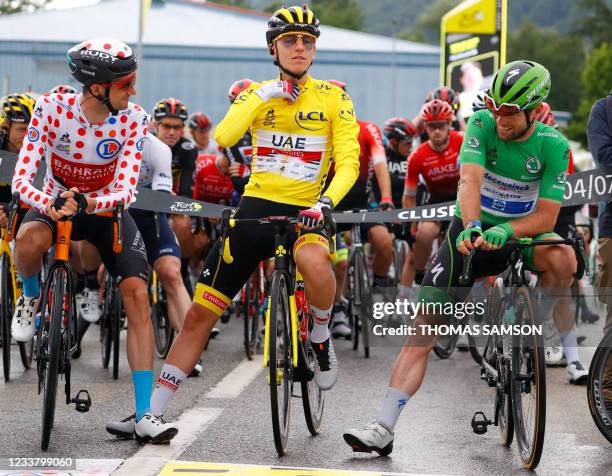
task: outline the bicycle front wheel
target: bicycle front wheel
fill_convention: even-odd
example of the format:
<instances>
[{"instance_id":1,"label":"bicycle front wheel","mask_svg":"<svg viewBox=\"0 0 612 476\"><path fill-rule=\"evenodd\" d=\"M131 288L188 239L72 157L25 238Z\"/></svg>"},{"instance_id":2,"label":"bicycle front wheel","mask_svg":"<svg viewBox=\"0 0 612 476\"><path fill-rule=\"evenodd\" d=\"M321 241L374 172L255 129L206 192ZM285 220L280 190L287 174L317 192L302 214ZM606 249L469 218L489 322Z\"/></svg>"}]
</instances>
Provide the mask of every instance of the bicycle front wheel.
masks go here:
<instances>
[{"instance_id":1,"label":"bicycle front wheel","mask_svg":"<svg viewBox=\"0 0 612 476\"><path fill-rule=\"evenodd\" d=\"M10 264L7 255L3 253L0 262L0 294L1 292L0 313L1 324L0 329L0 339L2 346L2 355L4 380L8 382L10 378L11 336L11 324L13 309L12 301L13 295L12 282L10 278Z\"/></svg>"},{"instance_id":2,"label":"bicycle front wheel","mask_svg":"<svg viewBox=\"0 0 612 476\"><path fill-rule=\"evenodd\" d=\"M167 303L164 291L158 279L154 281L151 278L149 295L150 297L152 322L153 328L156 351L159 358L165 359L169 351L174 335L174 331L168 318L167 309Z\"/></svg>"},{"instance_id":3,"label":"bicycle front wheel","mask_svg":"<svg viewBox=\"0 0 612 476\"><path fill-rule=\"evenodd\" d=\"M111 305L112 312L110 322L112 338L113 356L112 376L115 381L118 377L119 366L120 348L121 315L122 309L122 303L120 293L113 279L112 291L113 289Z\"/></svg>"},{"instance_id":4,"label":"bicycle front wheel","mask_svg":"<svg viewBox=\"0 0 612 476\"><path fill-rule=\"evenodd\" d=\"M282 456L286 453L290 423L290 411L293 383L293 371L291 341L291 336L289 327L290 315L289 295L286 277L283 273L278 272L273 274L270 299L269 340L269 368L268 381L270 388L272 422L275 446L278 454Z\"/></svg>"},{"instance_id":5,"label":"bicycle front wheel","mask_svg":"<svg viewBox=\"0 0 612 476\"><path fill-rule=\"evenodd\" d=\"M64 269L56 269L51 277L52 291L47 288L44 305L41 309L41 347L38 355L39 365L45 366L44 373L43 404L41 448L44 452L48 449L51 431L53 427L60 357L60 346L66 296L66 275Z\"/></svg>"},{"instance_id":6,"label":"bicycle front wheel","mask_svg":"<svg viewBox=\"0 0 612 476\"><path fill-rule=\"evenodd\" d=\"M512 399L515 432L521 458L525 469L532 470L536 468L539 463L544 441L546 413L546 385L545 366L542 336L533 332L513 336L512 349L511 383ZM522 326L535 326L536 322L530 290L526 286L522 286L517 290L515 299L516 311L516 323Z\"/></svg>"},{"instance_id":7,"label":"bicycle front wheel","mask_svg":"<svg viewBox=\"0 0 612 476\"><path fill-rule=\"evenodd\" d=\"M590 366L587 387L587 395L590 411L596 425L605 438L612 444L612 332L608 332L599 345L596 351Z\"/></svg>"}]
</instances>

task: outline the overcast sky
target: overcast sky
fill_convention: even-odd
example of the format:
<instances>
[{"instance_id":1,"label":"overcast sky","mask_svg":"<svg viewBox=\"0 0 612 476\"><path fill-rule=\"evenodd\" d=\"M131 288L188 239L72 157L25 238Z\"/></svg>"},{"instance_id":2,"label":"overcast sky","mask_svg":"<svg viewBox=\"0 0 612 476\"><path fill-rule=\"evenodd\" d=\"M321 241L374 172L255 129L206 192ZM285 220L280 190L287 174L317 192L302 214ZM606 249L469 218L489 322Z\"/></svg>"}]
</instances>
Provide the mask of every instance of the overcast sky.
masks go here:
<instances>
[{"instance_id":1,"label":"overcast sky","mask_svg":"<svg viewBox=\"0 0 612 476\"><path fill-rule=\"evenodd\" d=\"M55 0L50 3L51 8L69 8L98 3L101 0Z\"/></svg>"}]
</instances>

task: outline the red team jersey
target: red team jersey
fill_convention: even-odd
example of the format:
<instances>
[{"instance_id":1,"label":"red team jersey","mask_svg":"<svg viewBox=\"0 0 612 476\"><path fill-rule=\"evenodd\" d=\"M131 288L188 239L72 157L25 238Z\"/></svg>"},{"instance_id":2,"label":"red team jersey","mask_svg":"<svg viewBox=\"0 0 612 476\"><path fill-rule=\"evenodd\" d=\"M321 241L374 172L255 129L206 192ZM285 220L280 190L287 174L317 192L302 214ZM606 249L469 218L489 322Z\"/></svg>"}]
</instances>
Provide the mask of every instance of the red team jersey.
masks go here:
<instances>
[{"instance_id":1,"label":"red team jersey","mask_svg":"<svg viewBox=\"0 0 612 476\"><path fill-rule=\"evenodd\" d=\"M375 123L364 121L358 121L359 129L358 141L360 146L359 165L359 174L354 187L367 185L371 179L373 171L373 166L380 161L381 162L386 160L386 156L382 136L379 128ZM334 174L334 165L333 162L328 174L327 183L329 184Z\"/></svg>"},{"instance_id":2,"label":"red team jersey","mask_svg":"<svg viewBox=\"0 0 612 476\"><path fill-rule=\"evenodd\" d=\"M95 212L111 210L122 200L126 207L133 201L139 175L142 152L147 131L147 116L141 107L130 103L127 109L119 111L117 115L110 115L102 124L92 124L88 122L79 105L80 94L47 94L38 99L17 161L12 187L14 192L20 192L22 201L44 214L46 205L63 191L75 187L88 197L96 198ZM44 157L46 173L41 191L31 184Z\"/></svg>"},{"instance_id":3,"label":"red team jersey","mask_svg":"<svg viewBox=\"0 0 612 476\"><path fill-rule=\"evenodd\" d=\"M229 203L234 188L230 177L222 173L219 169L216 163L217 155L200 154L197 159L195 169L193 196L194 199L219 204L222 200Z\"/></svg>"},{"instance_id":4,"label":"red team jersey","mask_svg":"<svg viewBox=\"0 0 612 476\"><path fill-rule=\"evenodd\" d=\"M428 141L420 145L416 150L412 152L408 159L408 166L405 183L406 189L416 191L419 179L419 175L422 175L427 185L430 194L435 195L445 195L456 193L459 179L458 157L463 140L463 133L456 131L450 131L450 139L448 147L441 153L433 150L430 146Z\"/></svg>"}]
</instances>

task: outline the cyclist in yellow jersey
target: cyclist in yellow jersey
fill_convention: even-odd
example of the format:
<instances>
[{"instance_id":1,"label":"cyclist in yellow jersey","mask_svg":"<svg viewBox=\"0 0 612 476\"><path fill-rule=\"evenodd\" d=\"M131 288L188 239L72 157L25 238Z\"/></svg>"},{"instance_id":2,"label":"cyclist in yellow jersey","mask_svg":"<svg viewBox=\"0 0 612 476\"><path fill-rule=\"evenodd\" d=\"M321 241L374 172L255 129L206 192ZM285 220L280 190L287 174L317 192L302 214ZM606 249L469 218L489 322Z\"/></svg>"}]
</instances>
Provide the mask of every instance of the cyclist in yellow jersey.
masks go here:
<instances>
[{"instance_id":1,"label":"cyclist in yellow jersey","mask_svg":"<svg viewBox=\"0 0 612 476\"><path fill-rule=\"evenodd\" d=\"M351 188L358 175L359 144L357 138L359 130L350 97L334 84L312 78L307 74L314 57L319 23L309 7L293 7L278 9L269 20L266 37L269 50L281 72L278 79L253 85L237 97L226 116L216 128L215 138L220 147L232 147L250 127L253 140L253 160L252 173L236 213L236 218L255 218L269 216L299 216L301 232L292 234L293 252L298 267L304 279L305 288L314 319L311 341L316 356L315 381L323 391L330 389L337 381L338 369L328 327L335 290L335 281L330 259L327 238L321 230L324 207L333 208ZM161 416L175 393L198 359L218 318L261 260L274 256L274 228L266 225L236 227L230 233L229 240L234 260L231 264L225 263L219 255L220 241L216 243L205 262L192 303L180 332L174 342L154 389L151 405L154 414ZM332 149L336 164L334 178L322 197Z\"/></svg>"}]
</instances>

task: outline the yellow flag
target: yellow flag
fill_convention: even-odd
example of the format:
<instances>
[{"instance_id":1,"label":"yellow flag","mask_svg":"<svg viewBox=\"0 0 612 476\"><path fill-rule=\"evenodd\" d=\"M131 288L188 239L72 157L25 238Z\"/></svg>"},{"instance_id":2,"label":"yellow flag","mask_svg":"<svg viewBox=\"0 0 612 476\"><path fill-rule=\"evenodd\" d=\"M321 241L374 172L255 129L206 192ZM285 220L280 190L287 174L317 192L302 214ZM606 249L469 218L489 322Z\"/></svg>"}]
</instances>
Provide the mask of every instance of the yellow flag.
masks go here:
<instances>
[{"instance_id":1,"label":"yellow flag","mask_svg":"<svg viewBox=\"0 0 612 476\"><path fill-rule=\"evenodd\" d=\"M149 11L152 1L153 0L141 0L141 12L140 16L141 20L141 32L145 32L144 31L146 27L148 11Z\"/></svg>"}]
</instances>

